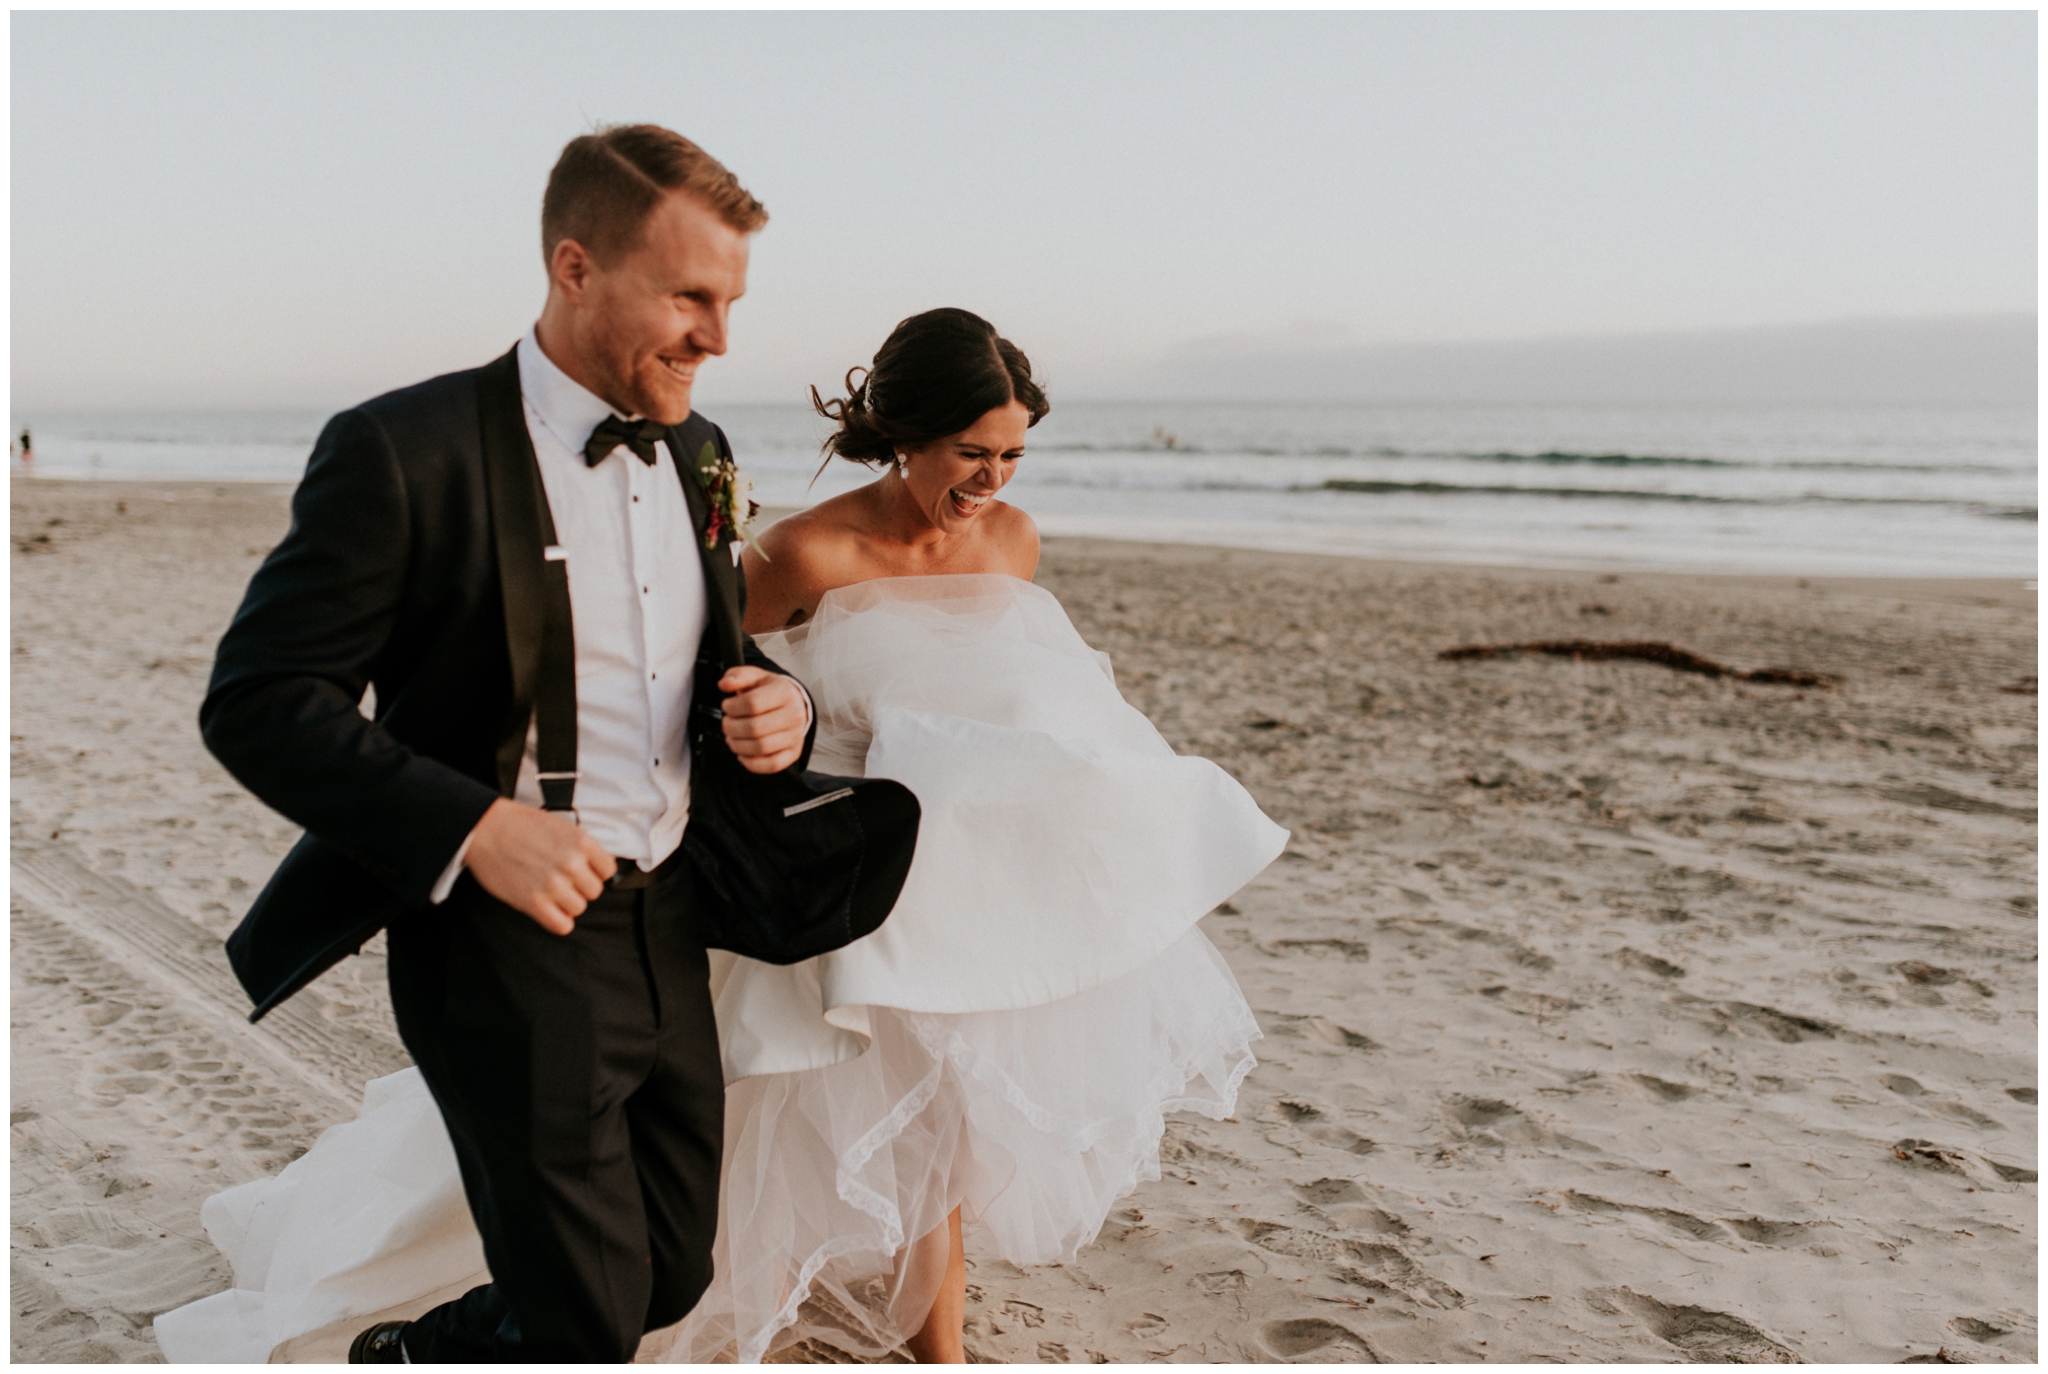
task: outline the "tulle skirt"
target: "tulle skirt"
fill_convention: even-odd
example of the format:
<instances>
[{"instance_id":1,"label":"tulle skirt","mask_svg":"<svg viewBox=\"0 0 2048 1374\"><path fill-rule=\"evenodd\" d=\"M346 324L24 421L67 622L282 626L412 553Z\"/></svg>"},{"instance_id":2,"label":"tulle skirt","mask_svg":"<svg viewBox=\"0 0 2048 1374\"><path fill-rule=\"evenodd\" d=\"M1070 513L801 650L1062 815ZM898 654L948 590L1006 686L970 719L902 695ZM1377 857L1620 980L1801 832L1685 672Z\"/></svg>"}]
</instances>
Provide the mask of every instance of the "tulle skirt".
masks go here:
<instances>
[{"instance_id":1,"label":"tulle skirt","mask_svg":"<svg viewBox=\"0 0 2048 1374\"><path fill-rule=\"evenodd\" d=\"M643 1345L641 1359L752 1362L808 1336L866 1358L891 1351L923 1325L943 1274L910 1244L942 1226L957 1206L1003 1258L1020 1265L1069 1260L1094 1239L1115 1200L1159 1174L1158 1151L1167 1112L1190 1110L1221 1119L1231 1111L1259 1031L1222 957L1198 930L1136 971L1057 1003L994 1013L936 1014L872 1009L870 1052L829 1068L745 1079L730 1086L714 1286L687 1320Z\"/></svg>"}]
</instances>

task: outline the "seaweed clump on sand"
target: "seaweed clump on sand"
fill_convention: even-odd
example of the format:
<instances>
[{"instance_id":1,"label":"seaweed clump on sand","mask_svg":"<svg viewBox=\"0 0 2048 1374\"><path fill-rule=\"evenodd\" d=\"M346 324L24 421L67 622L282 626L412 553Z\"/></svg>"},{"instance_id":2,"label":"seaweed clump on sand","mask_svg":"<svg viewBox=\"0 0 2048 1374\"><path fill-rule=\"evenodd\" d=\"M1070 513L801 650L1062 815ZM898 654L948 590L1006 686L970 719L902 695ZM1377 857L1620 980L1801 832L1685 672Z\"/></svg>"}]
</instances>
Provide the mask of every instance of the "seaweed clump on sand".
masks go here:
<instances>
[{"instance_id":1,"label":"seaweed clump on sand","mask_svg":"<svg viewBox=\"0 0 2048 1374\"><path fill-rule=\"evenodd\" d=\"M1840 680L1827 674L1791 668L1736 669L1663 641L1636 641L1547 640L1503 645L1471 645L1442 650L1437 656L1442 661L1461 661L1534 653L1583 661L1638 660L1660 664L1673 670L1754 683L1833 689Z\"/></svg>"}]
</instances>

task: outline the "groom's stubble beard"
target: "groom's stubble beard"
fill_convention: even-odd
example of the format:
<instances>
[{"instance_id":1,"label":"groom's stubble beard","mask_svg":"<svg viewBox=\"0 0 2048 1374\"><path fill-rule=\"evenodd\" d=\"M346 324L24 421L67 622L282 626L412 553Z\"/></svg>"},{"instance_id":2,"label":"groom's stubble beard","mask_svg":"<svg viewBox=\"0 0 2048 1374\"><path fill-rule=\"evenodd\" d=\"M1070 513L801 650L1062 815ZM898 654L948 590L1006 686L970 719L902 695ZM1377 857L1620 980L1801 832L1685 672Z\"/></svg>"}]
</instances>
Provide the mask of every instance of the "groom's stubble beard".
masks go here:
<instances>
[{"instance_id":1,"label":"groom's stubble beard","mask_svg":"<svg viewBox=\"0 0 2048 1374\"><path fill-rule=\"evenodd\" d=\"M655 354L645 352L645 335L608 312L601 312L592 322L589 354L600 387L595 388L602 399L629 414L643 416L669 426L682 424L691 415L695 368L688 380L676 376ZM662 350L674 356L695 353L685 345ZM695 361L700 365L704 355L698 354Z\"/></svg>"},{"instance_id":2,"label":"groom's stubble beard","mask_svg":"<svg viewBox=\"0 0 2048 1374\"><path fill-rule=\"evenodd\" d=\"M680 424L690 416L695 367L709 354L692 338L694 320L679 315L665 297L657 265L642 260L598 266L569 322L586 387L622 413L649 418L666 425ZM679 377L660 360L664 355L685 361L692 373L688 379Z\"/></svg>"}]
</instances>

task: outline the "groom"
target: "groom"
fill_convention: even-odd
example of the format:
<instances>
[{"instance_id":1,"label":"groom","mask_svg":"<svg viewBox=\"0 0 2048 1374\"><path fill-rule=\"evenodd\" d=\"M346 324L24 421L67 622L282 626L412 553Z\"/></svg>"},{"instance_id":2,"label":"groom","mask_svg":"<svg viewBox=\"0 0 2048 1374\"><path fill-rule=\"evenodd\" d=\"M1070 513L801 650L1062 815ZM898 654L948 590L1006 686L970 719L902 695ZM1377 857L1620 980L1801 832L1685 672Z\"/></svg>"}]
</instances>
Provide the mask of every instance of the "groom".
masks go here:
<instances>
[{"instance_id":1,"label":"groom","mask_svg":"<svg viewBox=\"0 0 2048 1374\"><path fill-rule=\"evenodd\" d=\"M493 1281L408 1323L382 1323L357 1336L350 1362L627 1361L644 1333L686 1316L710 1282L722 1135L723 1087L704 948L692 932L690 873L678 850L689 807L688 705L715 677L727 743L751 772L776 773L808 754L810 709L805 693L747 643L748 664L719 674L717 636L734 612L731 531L704 542L711 509L692 469L701 442L728 453L723 434L691 410L698 365L726 351L728 310L744 291L750 240L767 213L724 167L679 134L641 124L605 129L569 142L551 174L541 212L549 291L538 323L505 358L370 400L328 422L294 498L292 530L259 570L221 646L200 720L208 746L240 781L309 832L251 911L237 965L265 1010L384 923L397 1026L446 1119ZM534 696L545 645L526 595L544 561L566 565L573 632L575 773L538 772ZM522 481L538 490L527 548L503 504ZM251 947L278 973L251 978ZM567 784L574 809L542 809ZM374 686L375 720L358 708Z\"/></svg>"}]
</instances>

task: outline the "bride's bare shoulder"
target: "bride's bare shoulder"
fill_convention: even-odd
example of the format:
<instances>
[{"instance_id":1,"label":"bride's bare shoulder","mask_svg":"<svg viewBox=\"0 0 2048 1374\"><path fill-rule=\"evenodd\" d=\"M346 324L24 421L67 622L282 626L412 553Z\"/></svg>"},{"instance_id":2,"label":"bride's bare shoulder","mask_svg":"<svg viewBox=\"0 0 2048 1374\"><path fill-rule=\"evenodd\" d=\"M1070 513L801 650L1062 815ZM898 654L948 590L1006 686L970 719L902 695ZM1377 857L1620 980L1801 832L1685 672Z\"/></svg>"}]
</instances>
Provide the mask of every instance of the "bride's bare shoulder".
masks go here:
<instances>
[{"instance_id":1,"label":"bride's bare shoulder","mask_svg":"<svg viewBox=\"0 0 2048 1374\"><path fill-rule=\"evenodd\" d=\"M990 514L998 516L990 532L999 555L1012 574L1027 580L1032 578L1040 557L1040 540L1036 523L1028 513L1006 501L993 504Z\"/></svg>"},{"instance_id":2,"label":"bride's bare shoulder","mask_svg":"<svg viewBox=\"0 0 2048 1374\"><path fill-rule=\"evenodd\" d=\"M860 491L846 493L784 517L762 531L758 537L762 549L771 560L806 561L849 549L858 538L862 527L863 504Z\"/></svg>"},{"instance_id":3,"label":"bride's bare shoulder","mask_svg":"<svg viewBox=\"0 0 2048 1374\"><path fill-rule=\"evenodd\" d=\"M824 592L862 577L863 564L859 524L845 504L856 492L786 516L760 531L742 559L748 595L745 627L749 633L760 633L799 624L813 614Z\"/></svg>"}]
</instances>

